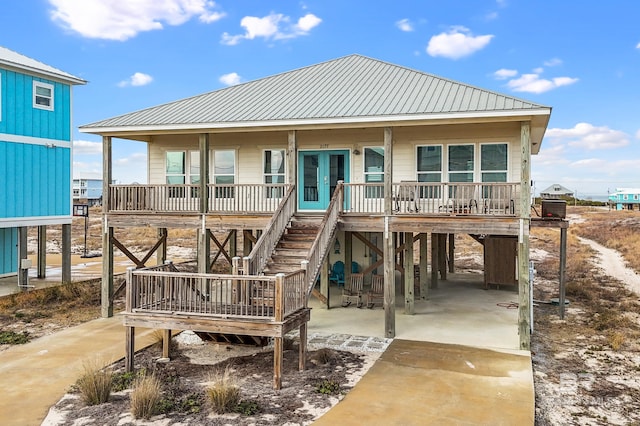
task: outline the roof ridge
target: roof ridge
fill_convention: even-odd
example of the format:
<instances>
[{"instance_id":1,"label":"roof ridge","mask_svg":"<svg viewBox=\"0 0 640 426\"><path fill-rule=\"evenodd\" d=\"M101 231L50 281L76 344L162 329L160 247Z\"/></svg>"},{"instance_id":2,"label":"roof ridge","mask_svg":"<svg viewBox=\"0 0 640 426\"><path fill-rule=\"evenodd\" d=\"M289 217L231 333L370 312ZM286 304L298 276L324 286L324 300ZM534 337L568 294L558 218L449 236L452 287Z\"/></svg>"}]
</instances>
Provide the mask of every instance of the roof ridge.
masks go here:
<instances>
[{"instance_id":1,"label":"roof ridge","mask_svg":"<svg viewBox=\"0 0 640 426\"><path fill-rule=\"evenodd\" d=\"M78 84L84 84L87 82L82 79L43 62L3 46L0 46L0 64L4 64L19 69L48 76L52 76Z\"/></svg>"}]
</instances>

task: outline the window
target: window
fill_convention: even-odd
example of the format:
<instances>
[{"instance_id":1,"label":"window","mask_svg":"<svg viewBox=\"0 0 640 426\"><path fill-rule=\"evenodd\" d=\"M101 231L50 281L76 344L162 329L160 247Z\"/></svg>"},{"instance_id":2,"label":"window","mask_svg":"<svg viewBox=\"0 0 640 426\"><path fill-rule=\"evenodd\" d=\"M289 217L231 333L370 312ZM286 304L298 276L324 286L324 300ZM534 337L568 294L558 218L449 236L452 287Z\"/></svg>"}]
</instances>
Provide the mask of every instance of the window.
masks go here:
<instances>
[{"instance_id":1,"label":"window","mask_svg":"<svg viewBox=\"0 0 640 426\"><path fill-rule=\"evenodd\" d=\"M418 182L442 182L442 146L417 146L417 178ZM436 198L440 197L440 186L421 186L421 192L420 196L423 198Z\"/></svg>"},{"instance_id":2,"label":"window","mask_svg":"<svg viewBox=\"0 0 640 426\"><path fill-rule=\"evenodd\" d=\"M33 83L33 107L35 108L53 111L54 107L54 89L53 85L46 83L35 81Z\"/></svg>"},{"instance_id":3,"label":"window","mask_svg":"<svg viewBox=\"0 0 640 426\"><path fill-rule=\"evenodd\" d=\"M284 184L285 180L285 151L283 150L264 150L264 162L263 171L265 184ZM267 198L280 198L284 196L284 188L280 186L275 187L268 187L266 193Z\"/></svg>"},{"instance_id":4,"label":"window","mask_svg":"<svg viewBox=\"0 0 640 426\"><path fill-rule=\"evenodd\" d=\"M448 148L448 168L449 174L448 178L449 182L473 182L474 174L474 145L450 145Z\"/></svg>"},{"instance_id":5,"label":"window","mask_svg":"<svg viewBox=\"0 0 640 426\"><path fill-rule=\"evenodd\" d=\"M217 185L225 185L225 186L216 189L215 197L219 198L234 198L234 188L226 185L233 185L235 182L235 150L214 150L213 172L213 183Z\"/></svg>"},{"instance_id":6,"label":"window","mask_svg":"<svg viewBox=\"0 0 640 426\"><path fill-rule=\"evenodd\" d=\"M381 185L373 186L367 186L365 190L365 198L382 198L384 190L383 186L384 178L384 147L372 147L370 148L364 148L364 175L365 183L378 183Z\"/></svg>"},{"instance_id":7,"label":"window","mask_svg":"<svg viewBox=\"0 0 640 426\"><path fill-rule=\"evenodd\" d=\"M481 146L481 157L480 161L481 165L481 174L482 182L507 182L507 175L508 161L507 154L508 148L507 144L485 144ZM555 190L560 192L560 187L555 188Z\"/></svg>"},{"instance_id":8,"label":"window","mask_svg":"<svg viewBox=\"0 0 640 426\"><path fill-rule=\"evenodd\" d=\"M179 151L175 152L166 152L166 183L170 185L181 185L185 184L186 174L186 155L184 151ZM169 197L184 197L184 188L169 188Z\"/></svg>"},{"instance_id":9,"label":"window","mask_svg":"<svg viewBox=\"0 0 640 426\"><path fill-rule=\"evenodd\" d=\"M189 180L190 184L195 185L200 185L200 151L189 151ZM191 197L198 197L200 188L192 187L191 190Z\"/></svg>"}]
</instances>

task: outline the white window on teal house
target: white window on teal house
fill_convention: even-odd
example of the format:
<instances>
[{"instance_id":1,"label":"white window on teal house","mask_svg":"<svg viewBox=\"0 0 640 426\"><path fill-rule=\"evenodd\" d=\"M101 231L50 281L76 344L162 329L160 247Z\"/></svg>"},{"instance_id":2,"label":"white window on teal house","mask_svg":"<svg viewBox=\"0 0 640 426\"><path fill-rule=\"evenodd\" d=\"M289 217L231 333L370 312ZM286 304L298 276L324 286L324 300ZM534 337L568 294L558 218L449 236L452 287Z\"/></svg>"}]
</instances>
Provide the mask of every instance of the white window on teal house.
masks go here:
<instances>
[{"instance_id":1,"label":"white window on teal house","mask_svg":"<svg viewBox=\"0 0 640 426\"><path fill-rule=\"evenodd\" d=\"M216 188L216 198L234 198L234 187L225 185L233 185L235 182L235 150L214 150L213 167L213 183L217 185L224 185L224 186Z\"/></svg>"},{"instance_id":2,"label":"white window on teal house","mask_svg":"<svg viewBox=\"0 0 640 426\"><path fill-rule=\"evenodd\" d=\"M378 183L378 186L367 186L365 193L365 198L383 198L384 166L384 147L368 147L364 149L364 179L366 183Z\"/></svg>"},{"instance_id":3,"label":"white window on teal house","mask_svg":"<svg viewBox=\"0 0 640 426\"><path fill-rule=\"evenodd\" d=\"M481 145L481 156L480 160L481 166L481 178L482 182L507 182L508 156L508 147L506 143L501 143L499 144L485 144Z\"/></svg>"},{"instance_id":4,"label":"white window on teal house","mask_svg":"<svg viewBox=\"0 0 640 426\"><path fill-rule=\"evenodd\" d=\"M47 110L52 111L54 110L54 89L53 85L46 83L35 81L33 83L33 107L35 108Z\"/></svg>"},{"instance_id":5,"label":"white window on teal house","mask_svg":"<svg viewBox=\"0 0 640 426\"><path fill-rule=\"evenodd\" d=\"M284 184L285 180L285 149L276 149L274 150L264 150L263 161L263 167L264 183L268 185L271 184ZM284 194L284 189L281 185L274 187L267 187L266 194L267 198L281 198Z\"/></svg>"},{"instance_id":6,"label":"white window on teal house","mask_svg":"<svg viewBox=\"0 0 640 426\"><path fill-rule=\"evenodd\" d=\"M442 182L442 145L433 145L429 146L417 146L417 162L416 166L418 182L437 183ZM440 198L440 186L421 186L421 198Z\"/></svg>"}]
</instances>

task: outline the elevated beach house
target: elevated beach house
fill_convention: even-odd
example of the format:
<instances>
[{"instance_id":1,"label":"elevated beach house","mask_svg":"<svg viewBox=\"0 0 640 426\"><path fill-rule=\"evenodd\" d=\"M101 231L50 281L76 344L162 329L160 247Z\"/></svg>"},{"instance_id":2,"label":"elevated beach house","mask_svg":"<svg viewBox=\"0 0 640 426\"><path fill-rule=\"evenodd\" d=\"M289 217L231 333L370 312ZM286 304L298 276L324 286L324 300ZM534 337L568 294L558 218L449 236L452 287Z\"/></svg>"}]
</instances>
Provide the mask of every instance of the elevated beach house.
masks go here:
<instances>
[{"instance_id":1,"label":"elevated beach house","mask_svg":"<svg viewBox=\"0 0 640 426\"><path fill-rule=\"evenodd\" d=\"M70 281L71 262L70 258L72 207L71 184L72 150L72 89L74 85L86 84L84 80L21 54L0 46L0 277L18 274L18 285L26 287L30 263L27 254L27 232L29 227L38 227L38 277L44 277L46 268L46 227L50 225L62 225L63 281Z\"/></svg>"},{"instance_id":2,"label":"elevated beach house","mask_svg":"<svg viewBox=\"0 0 640 426\"><path fill-rule=\"evenodd\" d=\"M447 235L470 234L490 249L485 274L499 276L494 271L503 267L520 292L519 319L520 347L529 348L531 304L529 298L530 159L538 152L551 112L551 108L363 56L352 55L82 126L80 131L102 135L104 160L103 313L110 316L113 287L113 246L122 247L113 230L145 225L159 229L157 243L143 259L136 259L138 269L128 271L125 325L132 330L136 326L275 337L276 355L281 348L283 333L297 327L304 342L309 312L306 301L313 293L320 299L328 297L327 273L330 264L345 263L345 286L351 274L369 281L373 274L384 277L383 300L386 336L395 336L396 270L401 272L405 314L413 314L414 293L422 297L446 275L446 261L454 258ZM112 185L112 137L145 142L148 147L148 185ZM198 273L185 273L164 262L168 228L192 228L198 240ZM230 274L210 274L212 258L227 257L233 269ZM155 250L158 266L146 265ZM243 242L243 257L237 256L240 234ZM414 242L420 245L418 259L414 259Z\"/></svg>"},{"instance_id":3,"label":"elevated beach house","mask_svg":"<svg viewBox=\"0 0 640 426\"><path fill-rule=\"evenodd\" d=\"M609 194L608 199L609 204L614 207L615 210L634 210L634 206L638 206L640 209L640 188L617 188L613 193Z\"/></svg>"}]
</instances>

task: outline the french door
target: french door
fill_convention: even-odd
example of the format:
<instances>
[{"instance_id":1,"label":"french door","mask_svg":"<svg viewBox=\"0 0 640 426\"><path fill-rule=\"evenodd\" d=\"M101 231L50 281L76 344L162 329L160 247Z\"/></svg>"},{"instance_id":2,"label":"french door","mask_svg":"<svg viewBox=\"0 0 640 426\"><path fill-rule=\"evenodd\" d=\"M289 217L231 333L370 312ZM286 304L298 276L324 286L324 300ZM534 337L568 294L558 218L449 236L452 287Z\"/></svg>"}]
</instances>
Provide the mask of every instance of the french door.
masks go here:
<instances>
[{"instance_id":1,"label":"french door","mask_svg":"<svg viewBox=\"0 0 640 426\"><path fill-rule=\"evenodd\" d=\"M349 178L349 150L328 150L326 151L299 151L298 162L298 206L299 210L326 210L337 185L338 181L348 182Z\"/></svg>"}]
</instances>

